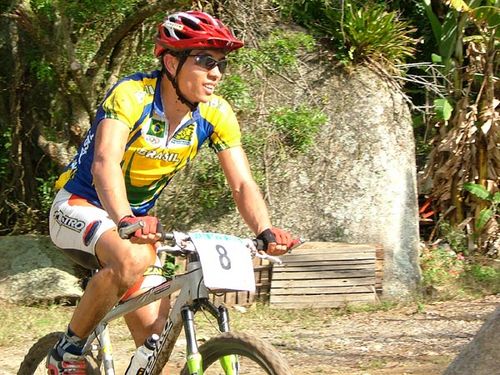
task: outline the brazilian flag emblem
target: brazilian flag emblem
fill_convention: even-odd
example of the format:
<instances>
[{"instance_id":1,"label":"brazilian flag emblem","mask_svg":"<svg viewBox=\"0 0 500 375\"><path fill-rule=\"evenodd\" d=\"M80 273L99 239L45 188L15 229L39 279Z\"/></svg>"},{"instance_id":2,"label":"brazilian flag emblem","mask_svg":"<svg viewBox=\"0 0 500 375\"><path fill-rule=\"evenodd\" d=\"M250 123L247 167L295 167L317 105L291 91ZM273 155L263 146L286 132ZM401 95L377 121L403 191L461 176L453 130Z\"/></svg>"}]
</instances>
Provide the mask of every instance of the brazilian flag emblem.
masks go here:
<instances>
[{"instance_id":1,"label":"brazilian flag emblem","mask_svg":"<svg viewBox=\"0 0 500 375\"><path fill-rule=\"evenodd\" d=\"M166 127L164 122L160 120L152 119L148 130L147 133L149 135L161 138L163 138L165 134Z\"/></svg>"}]
</instances>

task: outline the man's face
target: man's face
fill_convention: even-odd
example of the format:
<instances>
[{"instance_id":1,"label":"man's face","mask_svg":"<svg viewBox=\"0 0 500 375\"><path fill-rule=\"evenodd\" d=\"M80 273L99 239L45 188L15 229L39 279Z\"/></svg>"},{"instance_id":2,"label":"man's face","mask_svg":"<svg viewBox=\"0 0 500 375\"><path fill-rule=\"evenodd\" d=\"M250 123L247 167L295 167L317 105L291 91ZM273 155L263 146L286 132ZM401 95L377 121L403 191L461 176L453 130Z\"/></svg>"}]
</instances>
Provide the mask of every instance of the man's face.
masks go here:
<instances>
[{"instance_id":1,"label":"man's face","mask_svg":"<svg viewBox=\"0 0 500 375\"><path fill-rule=\"evenodd\" d=\"M223 52L216 50L193 50L187 58L177 78L181 92L185 95L188 100L192 102L208 102L221 78L225 66L225 62L219 63L226 57Z\"/></svg>"}]
</instances>

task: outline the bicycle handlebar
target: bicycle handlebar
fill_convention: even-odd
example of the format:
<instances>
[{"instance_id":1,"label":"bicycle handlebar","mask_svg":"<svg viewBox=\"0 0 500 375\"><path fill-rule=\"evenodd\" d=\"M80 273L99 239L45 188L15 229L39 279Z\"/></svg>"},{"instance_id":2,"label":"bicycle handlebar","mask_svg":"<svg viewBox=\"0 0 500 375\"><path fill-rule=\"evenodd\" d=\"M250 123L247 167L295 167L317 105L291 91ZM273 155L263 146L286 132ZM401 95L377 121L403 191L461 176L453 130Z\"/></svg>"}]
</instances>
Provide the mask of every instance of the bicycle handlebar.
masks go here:
<instances>
[{"instance_id":1,"label":"bicycle handlebar","mask_svg":"<svg viewBox=\"0 0 500 375\"><path fill-rule=\"evenodd\" d=\"M160 241L176 241L175 245L177 245L173 247L169 246L163 246L156 250L160 251L158 252L182 253L188 252L181 246L177 243L175 234L172 232L165 232L161 231ZM265 246L263 241L259 239L250 239L256 252L251 254L260 258L269 260L273 263L282 263L279 257L269 255L266 253L260 253L259 251L265 251ZM118 229L119 236L123 239L129 239L134 232L141 228L145 225L143 221L139 221L135 223L128 226L124 227ZM305 241L302 239L297 239L295 244L292 249ZM187 234L185 240L189 241Z\"/></svg>"},{"instance_id":2,"label":"bicycle handlebar","mask_svg":"<svg viewBox=\"0 0 500 375\"><path fill-rule=\"evenodd\" d=\"M142 220L137 222L130 225L125 226L118 229L118 233L121 239L129 239L133 233L142 228L146 225L145 224Z\"/></svg>"}]
</instances>

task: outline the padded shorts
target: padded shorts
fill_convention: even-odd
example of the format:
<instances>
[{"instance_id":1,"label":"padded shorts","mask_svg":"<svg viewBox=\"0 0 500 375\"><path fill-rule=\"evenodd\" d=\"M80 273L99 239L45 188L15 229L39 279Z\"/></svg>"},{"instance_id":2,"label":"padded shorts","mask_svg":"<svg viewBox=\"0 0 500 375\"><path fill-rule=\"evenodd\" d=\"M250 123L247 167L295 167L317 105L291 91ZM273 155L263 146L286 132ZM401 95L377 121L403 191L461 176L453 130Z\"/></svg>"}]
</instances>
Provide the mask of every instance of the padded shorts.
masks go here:
<instances>
[{"instance_id":1,"label":"padded shorts","mask_svg":"<svg viewBox=\"0 0 500 375\"><path fill-rule=\"evenodd\" d=\"M62 189L56 195L50 212L49 225L50 236L54 244L73 260L82 266L89 269L97 269L101 268L95 253L95 245L102 234L112 228L116 228L116 225L108 215L106 211L99 207L93 205L83 198ZM161 272L161 262L157 256L156 261L136 283L121 299L125 300L159 284L166 281ZM151 251L156 253L155 248L151 244Z\"/></svg>"},{"instance_id":2,"label":"padded shorts","mask_svg":"<svg viewBox=\"0 0 500 375\"><path fill-rule=\"evenodd\" d=\"M63 189L57 193L51 208L49 220L49 228L50 236L55 245L64 250L71 258L84 267L92 269L100 267L95 256L95 247L96 243L102 234L108 230L116 227L116 225L104 209L91 204L86 200Z\"/></svg>"}]
</instances>

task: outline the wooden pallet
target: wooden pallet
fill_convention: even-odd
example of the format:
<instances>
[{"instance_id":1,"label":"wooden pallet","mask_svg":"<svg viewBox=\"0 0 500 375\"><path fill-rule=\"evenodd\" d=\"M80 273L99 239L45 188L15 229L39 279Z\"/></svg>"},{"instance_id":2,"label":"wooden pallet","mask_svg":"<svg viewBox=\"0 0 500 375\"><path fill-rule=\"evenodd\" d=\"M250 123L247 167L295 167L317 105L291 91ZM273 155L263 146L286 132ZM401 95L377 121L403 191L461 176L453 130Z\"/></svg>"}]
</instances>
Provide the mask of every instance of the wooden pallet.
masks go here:
<instances>
[{"instance_id":1,"label":"wooden pallet","mask_svg":"<svg viewBox=\"0 0 500 375\"><path fill-rule=\"evenodd\" d=\"M377 299L377 292L381 294L383 273L382 269L383 261L383 253L380 246L365 244L353 244L322 242L310 242L302 245L291 253L282 257L283 264L273 266L270 294L270 303L273 308L311 308L336 307L356 303L374 303Z\"/></svg>"},{"instance_id":2,"label":"wooden pallet","mask_svg":"<svg viewBox=\"0 0 500 375\"><path fill-rule=\"evenodd\" d=\"M256 285L256 289L253 293L244 291L240 292L210 293L210 300L216 304L224 303L224 305L229 306L239 305L242 306L249 306L256 302L261 302L268 303L269 301L272 272L272 266L269 261L258 258L254 258L253 262L254 266L254 272Z\"/></svg>"}]
</instances>

